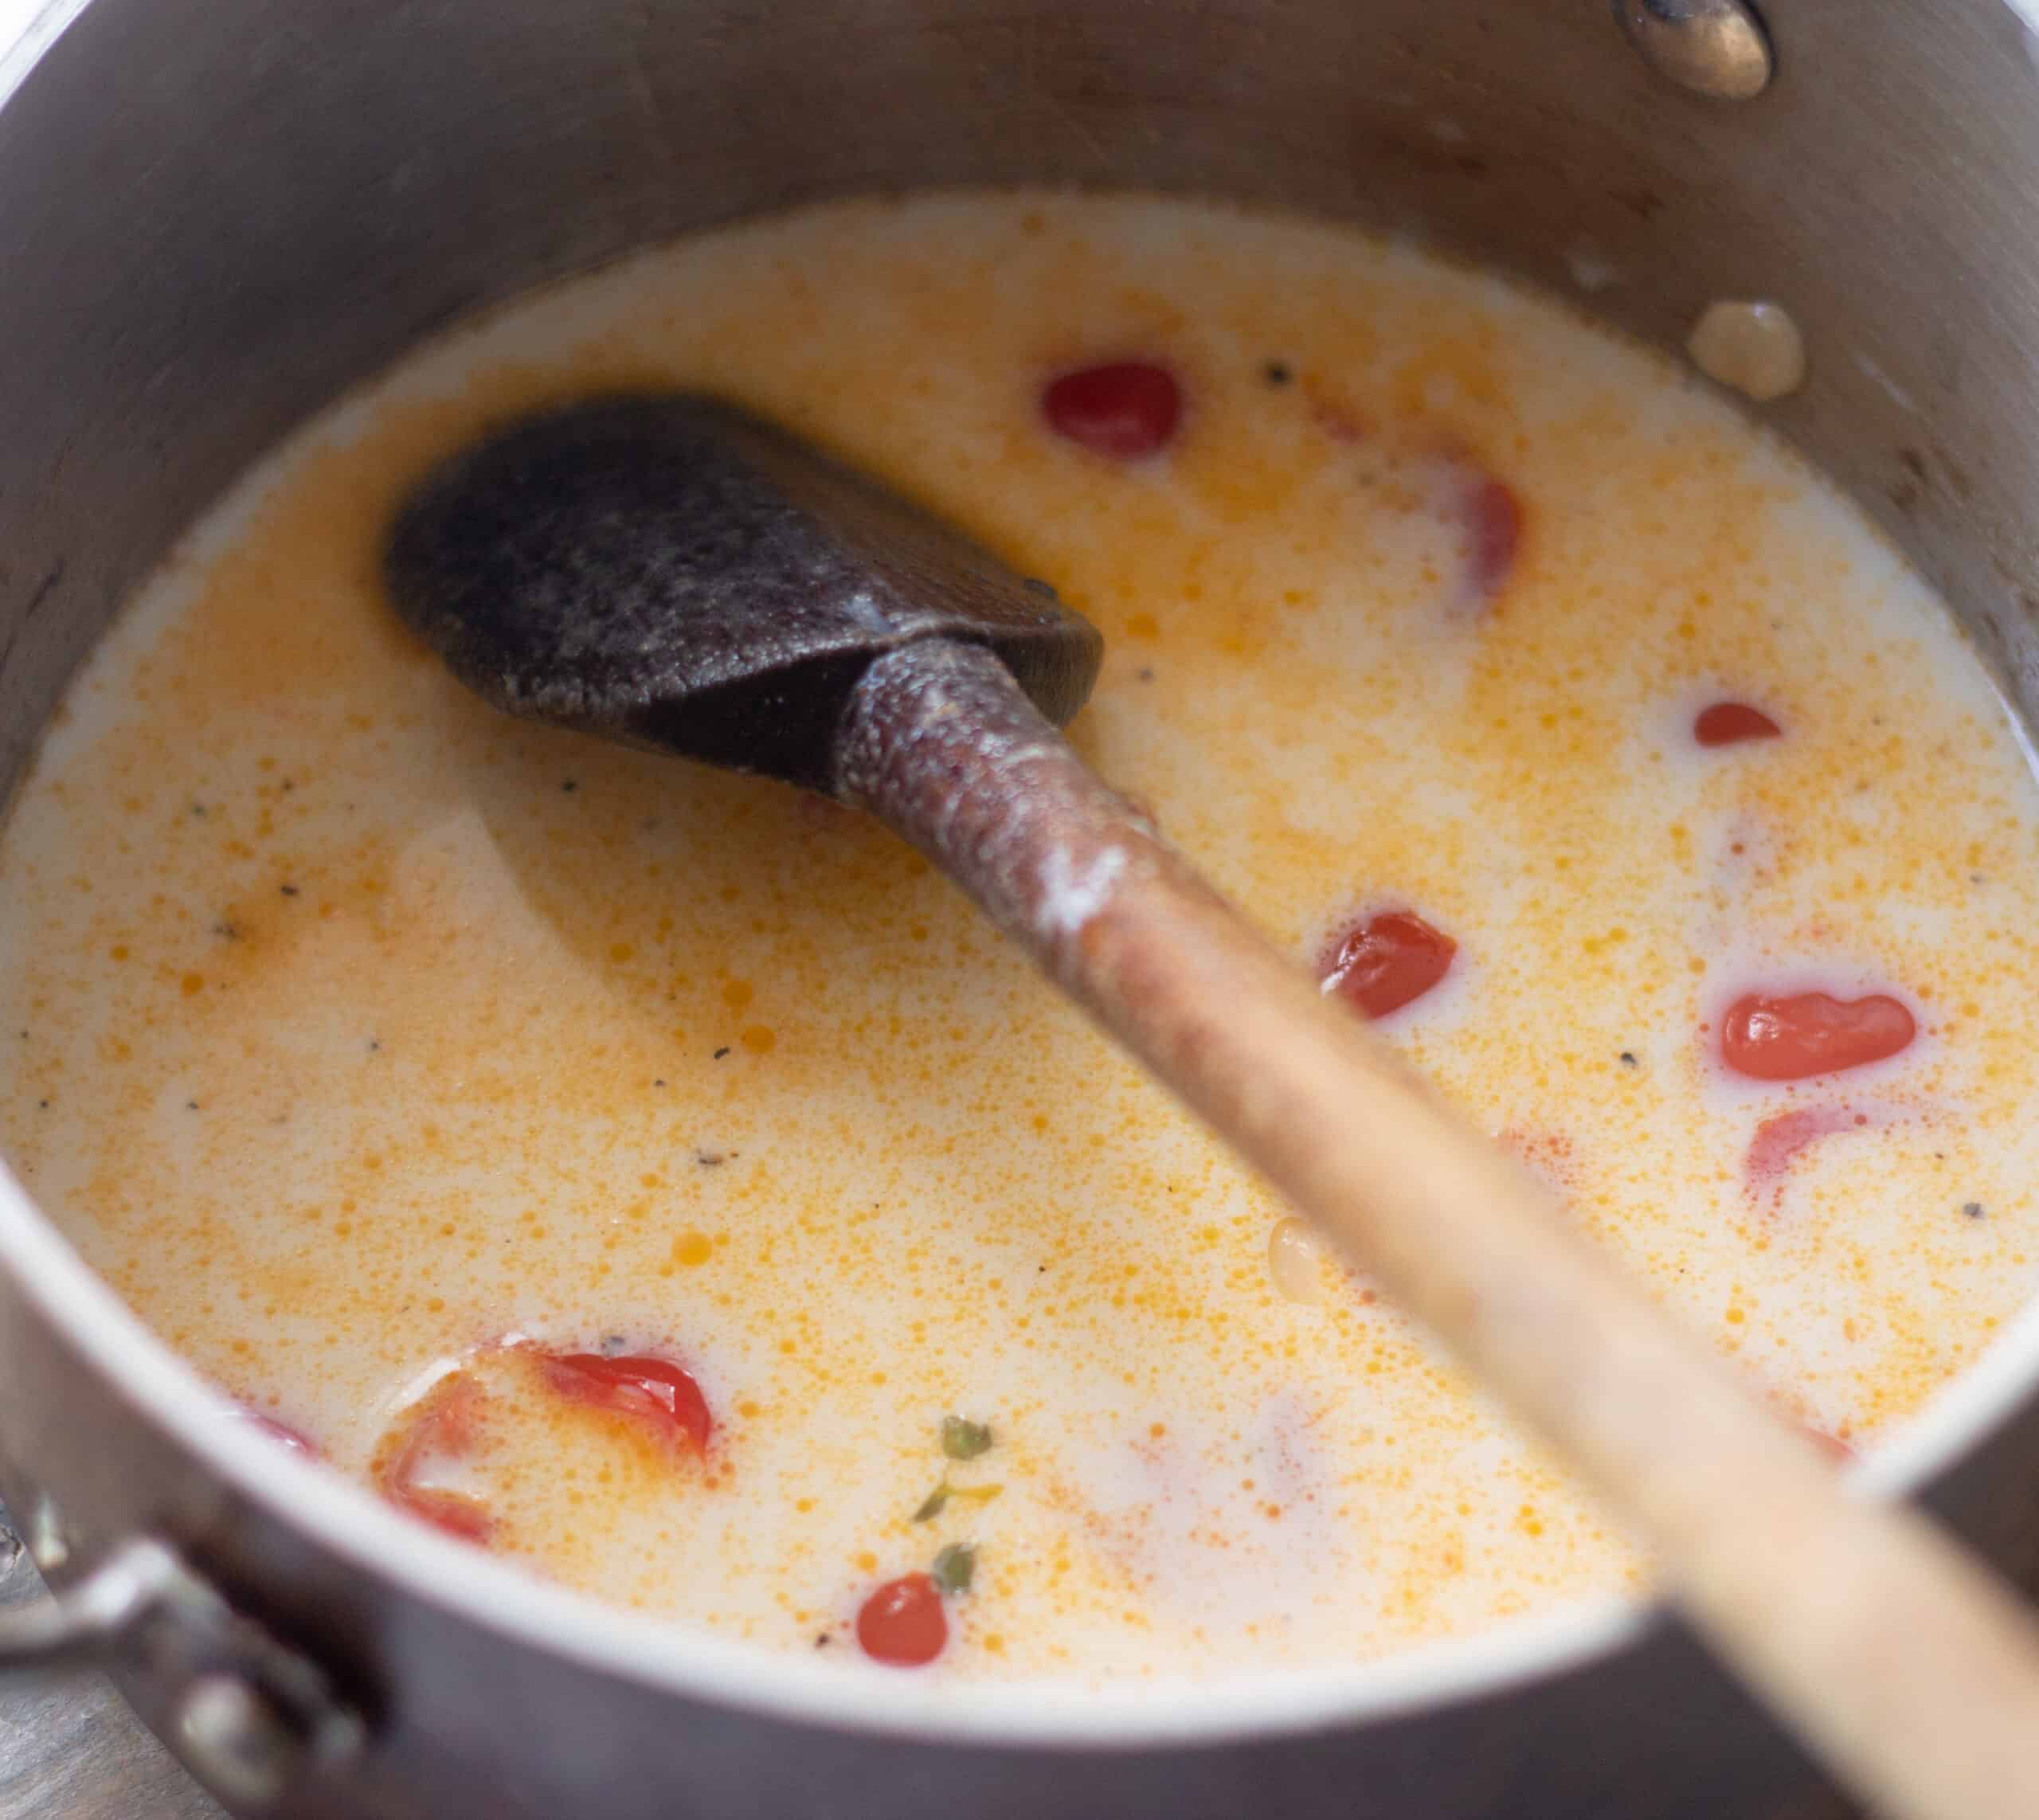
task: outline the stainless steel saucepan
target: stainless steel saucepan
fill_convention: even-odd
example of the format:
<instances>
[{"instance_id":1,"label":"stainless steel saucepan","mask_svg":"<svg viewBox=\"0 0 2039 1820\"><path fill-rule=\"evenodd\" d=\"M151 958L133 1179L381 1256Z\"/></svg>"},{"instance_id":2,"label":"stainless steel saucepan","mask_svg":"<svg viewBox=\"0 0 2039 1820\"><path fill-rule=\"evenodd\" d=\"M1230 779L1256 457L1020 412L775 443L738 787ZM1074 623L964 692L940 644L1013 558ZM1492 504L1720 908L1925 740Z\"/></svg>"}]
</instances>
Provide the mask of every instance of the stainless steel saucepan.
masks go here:
<instances>
[{"instance_id":1,"label":"stainless steel saucepan","mask_svg":"<svg viewBox=\"0 0 2039 1820\"><path fill-rule=\"evenodd\" d=\"M2025 713L2039 703L2039 72L2028 30L2001 0L1771 0L1761 22L1735 0L59 0L0 70L0 773L17 776L66 681L123 596L232 476L298 421L457 314L644 244L732 217L837 192L1020 182L1172 190L1278 205L1406 232L1519 272L1667 346L1716 298L1777 299L1806 331L1810 380L1765 414L1858 497L1951 599ZM0 1664L84 1659L112 1665L140 1711L230 1806L300 1817L814 1817L1397 1820L1802 1820L1829 1810L1813 1772L1663 1615L1596 1604L1365 1666L1099 1693L854 1677L593 1606L430 1533L217 1416L203 1387L90 1275L10 1177L0 1181L0 1485L60 1596L0 1622ZM2039 1317L2028 1318L1861 1476L1876 1490L1919 1494L2014 1573L2039 1574Z\"/></svg>"}]
</instances>

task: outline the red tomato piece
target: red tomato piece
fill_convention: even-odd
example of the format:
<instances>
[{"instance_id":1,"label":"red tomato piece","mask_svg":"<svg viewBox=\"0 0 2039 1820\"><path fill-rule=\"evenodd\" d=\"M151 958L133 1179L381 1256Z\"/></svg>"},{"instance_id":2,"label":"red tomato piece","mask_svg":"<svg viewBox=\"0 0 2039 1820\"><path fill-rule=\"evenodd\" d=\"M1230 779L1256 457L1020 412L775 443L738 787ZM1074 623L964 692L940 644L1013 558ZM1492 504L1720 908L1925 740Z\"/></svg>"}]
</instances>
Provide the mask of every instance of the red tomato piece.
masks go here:
<instances>
[{"instance_id":1,"label":"red tomato piece","mask_svg":"<svg viewBox=\"0 0 2039 1820\"><path fill-rule=\"evenodd\" d=\"M472 1379L458 1372L442 1379L410 1412L409 1427L378 1474L382 1493L401 1509L460 1540L484 1544L493 1532L494 1521L483 1505L464 1493L417 1483L418 1476L432 1458L458 1459L468 1453L474 1443L483 1395Z\"/></svg>"},{"instance_id":2,"label":"red tomato piece","mask_svg":"<svg viewBox=\"0 0 2039 1820\"><path fill-rule=\"evenodd\" d=\"M947 1642L948 1628L940 1590L929 1574L916 1571L879 1586L866 1599L857 1615L856 1632L860 1646L871 1659L890 1665L907 1667L926 1665L940 1654Z\"/></svg>"},{"instance_id":3,"label":"red tomato piece","mask_svg":"<svg viewBox=\"0 0 2039 1820\"><path fill-rule=\"evenodd\" d=\"M1313 422L1333 441L1346 444L1356 444L1366 436L1366 426L1355 408L1343 398L1307 379L1304 387Z\"/></svg>"},{"instance_id":4,"label":"red tomato piece","mask_svg":"<svg viewBox=\"0 0 2039 1820\"><path fill-rule=\"evenodd\" d=\"M1174 438L1181 416L1181 391L1173 375L1163 366L1141 362L1119 362L1066 373L1049 383L1042 394L1042 409L1052 429L1098 454L1122 460L1136 460L1157 453Z\"/></svg>"},{"instance_id":5,"label":"red tomato piece","mask_svg":"<svg viewBox=\"0 0 2039 1820\"><path fill-rule=\"evenodd\" d=\"M1763 1121L1755 1132L1744 1160L1744 1182L1752 1193L1767 1187L1780 1194L1783 1183L1793 1160L1806 1149L1826 1137L1868 1126L1869 1115L1843 1107L1806 1107L1782 1113Z\"/></svg>"},{"instance_id":6,"label":"red tomato piece","mask_svg":"<svg viewBox=\"0 0 2039 1820\"><path fill-rule=\"evenodd\" d=\"M301 1432L276 1419L258 1411L244 1409L241 1413L252 1427L289 1450L307 1458L317 1459L322 1458L321 1449Z\"/></svg>"},{"instance_id":7,"label":"red tomato piece","mask_svg":"<svg viewBox=\"0 0 2039 1820\"><path fill-rule=\"evenodd\" d=\"M679 1365L654 1356L541 1355L541 1366L547 1386L566 1398L639 1422L660 1439L683 1441L698 1453L706 1450L713 1427L709 1408L695 1380Z\"/></svg>"},{"instance_id":8,"label":"red tomato piece","mask_svg":"<svg viewBox=\"0 0 2039 1820\"><path fill-rule=\"evenodd\" d=\"M1887 995L1872 994L1854 1000L1840 1000L1822 992L1786 996L1747 993L1732 1005L1721 1026L1720 1058L1731 1070L1751 1078L1772 1082L1795 1081L1864 1066L1897 1055L1912 1043L1917 1030L1912 1014L1901 1002Z\"/></svg>"},{"instance_id":9,"label":"red tomato piece","mask_svg":"<svg viewBox=\"0 0 2039 1820\"><path fill-rule=\"evenodd\" d=\"M1779 737L1783 729L1765 712L1746 703L1722 700L1701 709L1693 722L1693 737L1701 748L1712 748Z\"/></svg>"},{"instance_id":10,"label":"red tomato piece","mask_svg":"<svg viewBox=\"0 0 2039 1820\"><path fill-rule=\"evenodd\" d=\"M1524 516L1520 498L1507 483L1483 470L1474 473L1466 491L1463 507L1468 542L1468 575L1472 587L1481 600L1489 600L1501 591L1513 571L1522 542Z\"/></svg>"},{"instance_id":11,"label":"red tomato piece","mask_svg":"<svg viewBox=\"0 0 2039 1820\"><path fill-rule=\"evenodd\" d=\"M1845 1441L1810 1423L1801 1421L1798 1425L1806 1440L1824 1457L1838 1465L1845 1466L1851 1463L1858 1457L1855 1450Z\"/></svg>"},{"instance_id":12,"label":"red tomato piece","mask_svg":"<svg viewBox=\"0 0 2039 1820\"><path fill-rule=\"evenodd\" d=\"M478 1544L486 1544L494 1533L494 1518L479 1501L453 1491L406 1485L385 1493L400 1509L456 1539Z\"/></svg>"},{"instance_id":13,"label":"red tomato piece","mask_svg":"<svg viewBox=\"0 0 2039 1820\"><path fill-rule=\"evenodd\" d=\"M1333 953L1323 973L1325 988L1347 1000L1369 1019L1380 1019L1404 1007L1436 986L1447 974L1458 947L1455 941L1411 912L1392 911L1377 915L1344 936Z\"/></svg>"}]
</instances>

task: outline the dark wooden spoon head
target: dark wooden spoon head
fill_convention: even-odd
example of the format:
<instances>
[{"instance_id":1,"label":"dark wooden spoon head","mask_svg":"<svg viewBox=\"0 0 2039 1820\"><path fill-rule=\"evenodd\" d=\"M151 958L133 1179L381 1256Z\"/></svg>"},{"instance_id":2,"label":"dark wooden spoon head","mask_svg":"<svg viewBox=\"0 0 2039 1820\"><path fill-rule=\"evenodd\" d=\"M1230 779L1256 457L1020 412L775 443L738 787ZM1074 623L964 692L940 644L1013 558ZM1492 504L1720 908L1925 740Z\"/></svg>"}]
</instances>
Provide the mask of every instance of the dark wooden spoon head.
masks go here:
<instances>
[{"instance_id":1,"label":"dark wooden spoon head","mask_svg":"<svg viewBox=\"0 0 2039 1820\"><path fill-rule=\"evenodd\" d=\"M470 687L510 712L826 791L833 789L835 737L853 690L875 659L909 644L940 639L989 648L1051 722L1065 723L1086 699L1102 661L1102 638L1043 583L1023 581L965 536L778 429L718 401L675 394L602 397L519 421L433 471L400 511L385 553L386 580L397 610Z\"/></svg>"}]
</instances>

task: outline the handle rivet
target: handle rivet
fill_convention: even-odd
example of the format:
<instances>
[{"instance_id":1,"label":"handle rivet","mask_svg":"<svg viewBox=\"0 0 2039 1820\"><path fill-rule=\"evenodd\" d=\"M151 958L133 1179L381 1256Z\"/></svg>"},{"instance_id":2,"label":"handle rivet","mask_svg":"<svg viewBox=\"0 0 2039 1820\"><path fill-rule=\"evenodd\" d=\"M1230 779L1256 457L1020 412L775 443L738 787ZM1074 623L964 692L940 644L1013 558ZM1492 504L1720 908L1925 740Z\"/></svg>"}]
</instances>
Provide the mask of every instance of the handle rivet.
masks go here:
<instances>
[{"instance_id":1,"label":"handle rivet","mask_svg":"<svg viewBox=\"0 0 2039 1820\"><path fill-rule=\"evenodd\" d=\"M257 1809L276 1801L290 1784L304 1755L302 1740L272 1703L249 1681L230 1673L209 1673L193 1680L177 1705L174 1732L185 1763L212 1791L229 1802Z\"/></svg>"},{"instance_id":2,"label":"handle rivet","mask_svg":"<svg viewBox=\"0 0 2039 1820\"><path fill-rule=\"evenodd\" d=\"M69 1560L71 1544L61 1512L48 1494L39 1494L33 1507L26 1532L29 1551L38 1568L47 1573L60 1569Z\"/></svg>"},{"instance_id":3,"label":"handle rivet","mask_svg":"<svg viewBox=\"0 0 2039 1820\"><path fill-rule=\"evenodd\" d=\"M1745 0L1612 0L1614 14L1632 45L1653 70L1689 92L1710 99L1730 101L1749 100L1762 92L1775 75L1775 59L1769 38L1758 15Z\"/></svg>"}]
</instances>

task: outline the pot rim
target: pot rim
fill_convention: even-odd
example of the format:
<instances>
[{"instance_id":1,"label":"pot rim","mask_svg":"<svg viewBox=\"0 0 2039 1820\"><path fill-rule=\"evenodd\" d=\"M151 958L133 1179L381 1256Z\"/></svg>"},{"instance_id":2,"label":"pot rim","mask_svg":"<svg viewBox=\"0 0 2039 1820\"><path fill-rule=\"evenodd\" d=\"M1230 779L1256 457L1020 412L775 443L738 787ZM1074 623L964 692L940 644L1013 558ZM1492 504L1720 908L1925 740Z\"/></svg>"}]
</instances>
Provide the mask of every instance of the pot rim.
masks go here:
<instances>
[{"instance_id":1,"label":"pot rim","mask_svg":"<svg viewBox=\"0 0 2039 1820\"><path fill-rule=\"evenodd\" d=\"M0 106L4 104L58 37L82 14L92 0L41 0L39 6L32 2L31 7L11 29L0 25Z\"/></svg>"},{"instance_id":2,"label":"pot rim","mask_svg":"<svg viewBox=\"0 0 2039 1820\"><path fill-rule=\"evenodd\" d=\"M143 1324L39 1211L12 1172L0 1164L0 1263L46 1320L141 1412L265 1515L306 1535L359 1572L383 1576L403 1594L499 1637L676 1695L820 1727L937 1742L1094 1750L1204 1745L1372 1723L1480 1697L1588 1666L1638 1639L1660 1612L1658 1604L1606 1595L1353 1665L1113 1684L1069 1678L956 1682L793 1654L616 1607L555 1586L402 1516L336 1470L299 1459L228 1414L234 1407ZM1970 1367L1849 1473L1856 1494L1891 1497L1916 1491L2000 1426L2039 1382L2039 1301L2027 1305Z\"/></svg>"}]
</instances>

